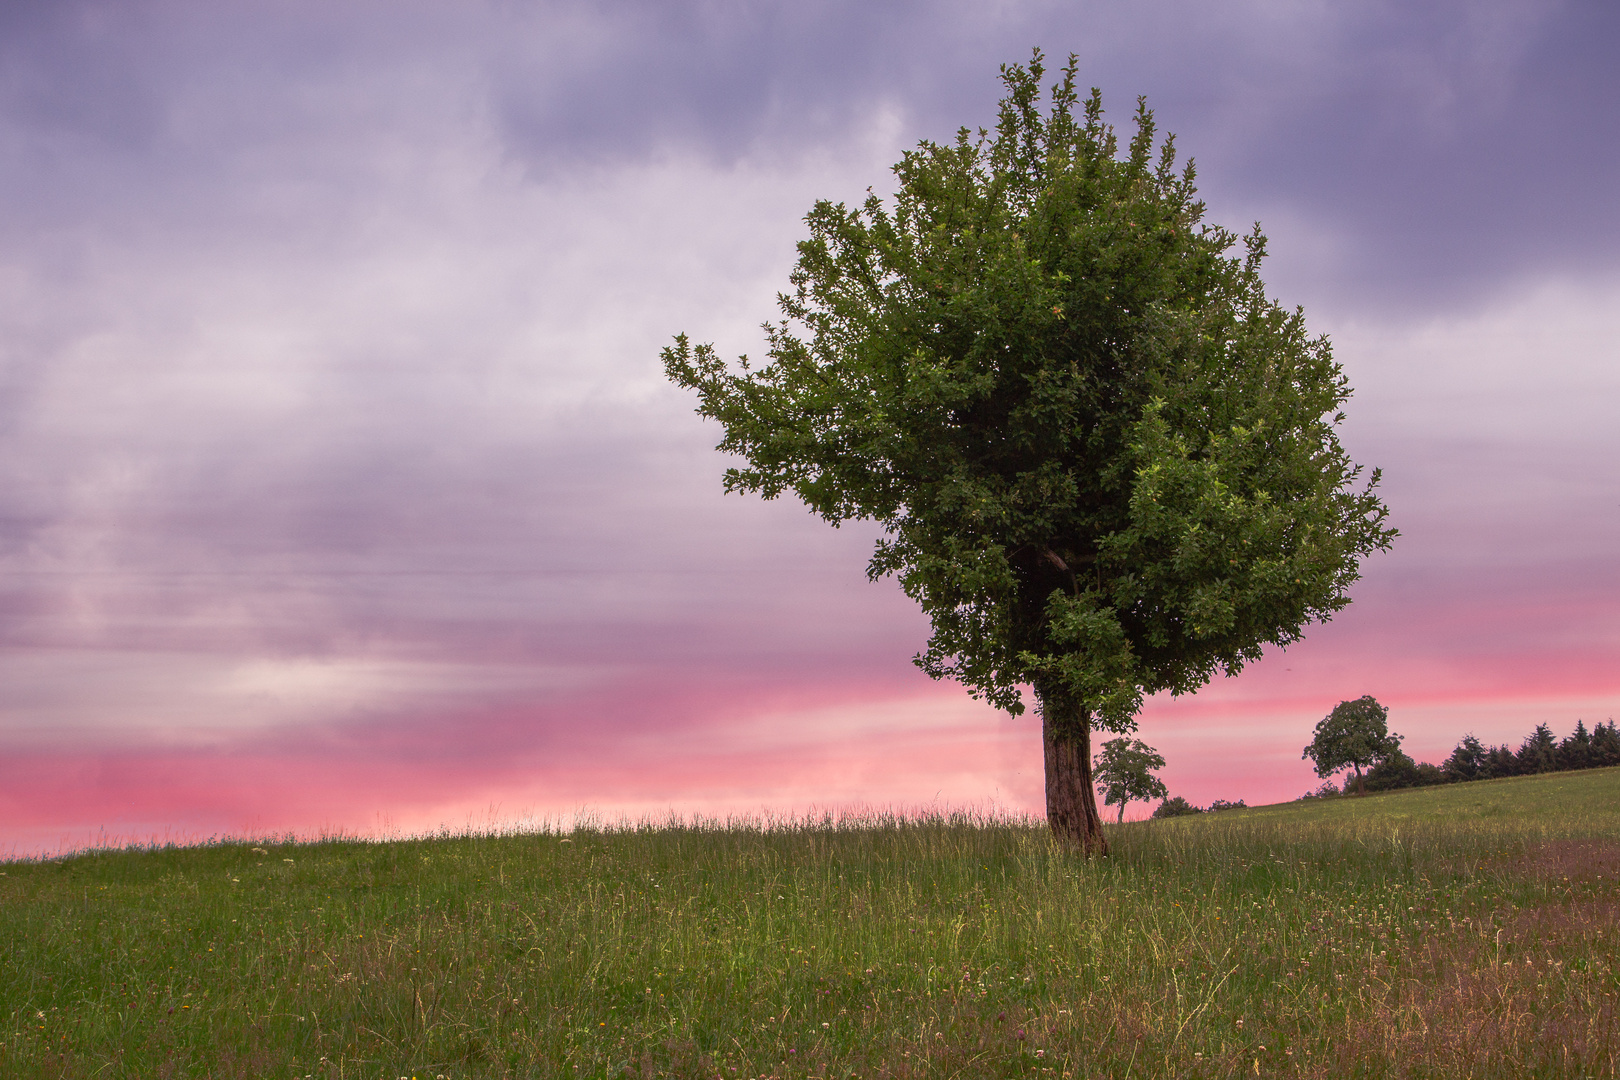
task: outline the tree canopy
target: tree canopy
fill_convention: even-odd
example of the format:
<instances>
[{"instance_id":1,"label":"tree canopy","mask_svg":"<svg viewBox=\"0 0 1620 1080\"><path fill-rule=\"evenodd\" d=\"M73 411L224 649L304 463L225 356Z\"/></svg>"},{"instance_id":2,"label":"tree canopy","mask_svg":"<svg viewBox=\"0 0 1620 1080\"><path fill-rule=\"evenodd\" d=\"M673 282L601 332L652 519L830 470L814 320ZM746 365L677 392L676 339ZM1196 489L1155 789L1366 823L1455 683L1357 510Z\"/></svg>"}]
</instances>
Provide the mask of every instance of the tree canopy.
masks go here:
<instances>
[{"instance_id":1,"label":"tree canopy","mask_svg":"<svg viewBox=\"0 0 1620 1080\"><path fill-rule=\"evenodd\" d=\"M1141 740L1118 737L1104 743L1097 757L1095 777L1104 794L1104 805L1118 805L1120 822L1129 802L1168 798L1167 787L1153 772L1164 767L1165 758Z\"/></svg>"},{"instance_id":2,"label":"tree canopy","mask_svg":"<svg viewBox=\"0 0 1620 1080\"><path fill-rule=\"evenodd\" d=\"M1387 727L1388 710L1369 694L1360 698L1341 702L1315 727L1313 741L1305 747L1301 757L1313 760L1317 775L1326 778L1347 768L1353 768L1359 784L1363 776L1362 771L1400 752L1401 736L1389 734Z\"/></svg>"},{"instance_id":3,"label":"tree canopy","mask_svg":"<svg viewBox=\"0 0 1620 1080\"><path fill-rule=\"evenodd\" d=\"M885 530L867 569L873 580L892 574L932 619L932 635L915 662L1016 715L1030 685L1041 707L1047 754L1048 815L1055 830L1096 850L1103 846L1089 774L1091 726L1126 734L1146 694L1193 692L1219 671L1233 673L1346 606L1362 557L1391 543L1385 508L1335 437L1350 390L1326 339L1308 334L1302 313L1269 300L1259 273L1266 242L1258 227L1245 238L1205 222L1190 163L1178 171L1173 137L1158 139L1153 113L1139 100L1133 136L1122 146L1095 90L1081 100L1073 56L1041 111L1042 55L1001 69L1006 92L994 131L961 129L952 143L923 142L896 165L893 197L871 193L858 208L821 200L810 211L778 323L766 323L767 362L728 361L682 334L662 355L669 378L698 392L698 412L724 425L720 448L743 459L725 474L725 488L776 497L790 491L829 522L871 519Z\"/></svg>"}]
</instances>

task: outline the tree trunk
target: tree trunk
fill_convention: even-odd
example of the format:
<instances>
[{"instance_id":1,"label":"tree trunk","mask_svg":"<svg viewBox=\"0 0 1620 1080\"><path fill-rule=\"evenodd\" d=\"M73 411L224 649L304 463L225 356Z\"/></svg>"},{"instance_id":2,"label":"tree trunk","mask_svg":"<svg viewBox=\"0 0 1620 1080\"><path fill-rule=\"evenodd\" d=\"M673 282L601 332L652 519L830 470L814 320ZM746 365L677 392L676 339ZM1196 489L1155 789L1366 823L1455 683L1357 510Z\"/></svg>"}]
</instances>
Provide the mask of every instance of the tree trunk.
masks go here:
<instances>
[{"instance_id":1,"label":"tree trunk","mask_svg":"<svg viewBox=\"0 0 1620 1080\"><path fill-rule=\"evenodd\" d=\"M1035 688L1043 723L1047 817L1052 832L1063 843L1074 846L1086 854L1106 855L1108 851L1096 803L1091 767L1089 711L1060 689L1038 683Z\"/></svg>"}]
</instances>

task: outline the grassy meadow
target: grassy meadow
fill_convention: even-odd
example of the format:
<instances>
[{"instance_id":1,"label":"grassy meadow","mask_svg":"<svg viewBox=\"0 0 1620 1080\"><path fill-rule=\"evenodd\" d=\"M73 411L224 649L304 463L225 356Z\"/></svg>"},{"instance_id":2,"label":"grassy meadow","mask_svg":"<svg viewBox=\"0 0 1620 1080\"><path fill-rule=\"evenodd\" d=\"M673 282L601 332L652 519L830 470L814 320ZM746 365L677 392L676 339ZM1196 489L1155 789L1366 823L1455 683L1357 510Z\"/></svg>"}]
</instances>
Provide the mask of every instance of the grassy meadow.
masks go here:
<instances>
[{"instance_id":1,"label":"grassy meadow","mask_svg":"<svg viewBox=\"0 0 1620 1080\"><path fill-rule=\"evenodd\" d=\"M1088 862L1055 849L1035 823L963 817L804 822L767 828L702 823L398 841L248 842L91 853L0 868L0 1077L268 1077L272 1078L757 1077L1616 1077L1620 1053L1620 770L1608 768L1111 826L1112 857Z\"/></svg>"}]
</instances>

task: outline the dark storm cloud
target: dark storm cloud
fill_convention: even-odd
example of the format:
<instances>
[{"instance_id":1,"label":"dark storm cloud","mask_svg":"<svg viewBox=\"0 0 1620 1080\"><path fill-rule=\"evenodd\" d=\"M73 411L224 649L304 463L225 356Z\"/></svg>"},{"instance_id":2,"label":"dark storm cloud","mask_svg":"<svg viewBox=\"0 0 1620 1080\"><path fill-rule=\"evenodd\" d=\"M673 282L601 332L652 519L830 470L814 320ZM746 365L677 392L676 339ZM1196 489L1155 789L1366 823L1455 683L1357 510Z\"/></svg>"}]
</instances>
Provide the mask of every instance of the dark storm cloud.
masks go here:
<instances>
[{"instance_id":1,"label":"dark storm cloud","mask_svg":"<svg viewBox=\"0 0 1620 1080\"><path fill-rule=\"evenodd\" d=\"M1222 189L1255 206L1283 208L1315 223L1341 250L1338 259L1307 273L1319 288L1346 287L1373 304L1411 310L1476 299L1548 274L1615 270L1620 207L1611 190L1620 158L1620 68L1613 59L1620 42L1620 7L1595 3L1562 5L1394 5L1376 8L1380 16L1351 26L1320 55L1320 66L1258 107L1269 122L1208 156Z\"/></svg>"},{"instance_id":2,"label":"dark storm cloud","mask_svg":"<svg viewBox=\"0 0 1620 1080\"><path fill-rule=\"evenodd\" d=\"M582 157L637 155L671 145L700 146L721 159L819 139L884 103L899 107L915 135L948 139L957 126L991 123L997 63L1026 60L1031 43L1046 47L1053 67L1070 50L1081 55L1081 78L1104 88L1115 121L1122 122L1141 93L1202 163L1216 218L1242 228L1233 211L1281 214L1323 237L1312 249L1318 265L1286 264L1313 293L1350 292L1364 303L1409 311L1426 304L1466 301L1533 273L1614 266L1620 209L1610 190L1620 159L1620 10L1609 4L1372 4L1321 7L1261 5L1013 5L951 8L921 3L800 5L619 3L574 28L569 47L554 47L540 63L515 46L496 68L501 116L514 150L539 171L568 167Z\"/></svg>"},{"instance_id":3,"label":"dark storm cloud","mask_svg":"<svg viewBox=\"0 0 1620 1080\"><path fill-rule=\"evenodd\" d=\"M546 29L500 51L495 85L500 114L515 151L539 171L568 167L584 157L624 158L676 147L701 149L723 160L834 137L887 99L931 120L941 115L982 116L993 66L963 77L981 49L985 30L1000 39L1006 26L1027 24L1028 17L979 5L912 2L873 4L842 0L816 5L729 2L674 5L628 0L604 5L567 5L546 11ZM560 31L539 57L532 46ZM1028 42L1017 46L1019 60L1028 52ZM568 16L550 24L560 10Z\"/></svg>"},{"instance_id":4,"label":"dark storm cloud","mask_svg":"<svg viewBox=\"0 0 1620 1080\"><path fill-rule=\"evenodd\" d=\"M1202 164L1215 218L1242 227L1238 214L1266 215L1312 262L1280 250L1278 267L1312 294L1396 309L1475 298L1531 273L1613 267L1620 216L1609 183L1620 163L1620 10L1606 3L1468 3L1327 5L1069 4L672 3L622 0L613 3L280 5L255 11L172 3L21 5L8 26L0 109L38 138L55 137L52 161L31 160L8 179L72 218L91 200L138 200L125 183L197 194L200 179L230 171L234 155L279 126L360 123L421 102L433 83L475 88L514 156L540 180L586 166L698 150L723 163L748 155L809 153L885 107L899 111L907 137L949 138L957 126L991 122L997 63L1025 60L1032 45L1081 55L1083 81L1101 85L1119 122L1142 93ZM217 131L206 148L187 140L201 110L178 99L202 86L228 104L239 131ZM109 168L87 168L75 152L98 145Z\"/></svg>"}]
</instances>

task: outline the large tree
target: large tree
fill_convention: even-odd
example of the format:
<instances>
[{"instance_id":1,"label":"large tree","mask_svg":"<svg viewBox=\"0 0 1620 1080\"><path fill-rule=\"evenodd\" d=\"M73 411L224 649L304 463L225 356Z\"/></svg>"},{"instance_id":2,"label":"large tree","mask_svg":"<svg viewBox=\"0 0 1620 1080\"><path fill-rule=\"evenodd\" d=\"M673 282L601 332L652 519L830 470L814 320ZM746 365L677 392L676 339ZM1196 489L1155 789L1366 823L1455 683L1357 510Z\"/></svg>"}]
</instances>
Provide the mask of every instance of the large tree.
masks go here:
<instances>
[{"instance_id":1,"label":"large tree","mask_svg":"<svg viewBox=\"0 0 1620 1080\"><path fill-rule=\"evenodd\" d=\"M1257 228L1245 238L1204 222L1191 164L1177 171L1172 137L1157 141L1153 114L1139 100L1133 137L1122 148L1095 91L1081 100L1072 56L1042 112L1040 51L1029 64L1001 68L1006 91L994 132L961 130L952 144L921 143L895 166L896 192L888 201L873 193L857 208L821 200L810 212L779 322L766 324L768 361L729 363L682 335L662 355L669 377L699 394L698 412L724 424L720 448L744 459L725 474L726 488L774 497L791 490L826 520L872 519L885 529L867 570L873 579L892 574L932 619L932 637L915 662L932 677L956 677L975 695L1017 714L1030 687L1042 713L1048 821L1056 834L1090 851L1106 851L1090 775L1092 728L1128 733L1146 693L1185 693L1300 638L1306 626L1344 608L1362 556L1391 543L1385 509L1335 436L1349 387L1324 338L1309 336L1302 315L1268 299L1259 272L1266 242Z\"/></svg>"}]
</instances>

